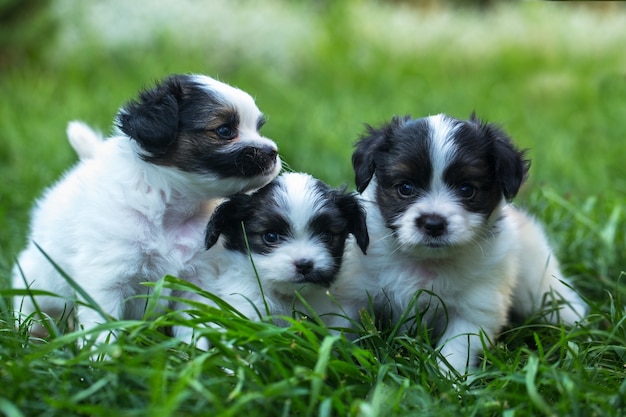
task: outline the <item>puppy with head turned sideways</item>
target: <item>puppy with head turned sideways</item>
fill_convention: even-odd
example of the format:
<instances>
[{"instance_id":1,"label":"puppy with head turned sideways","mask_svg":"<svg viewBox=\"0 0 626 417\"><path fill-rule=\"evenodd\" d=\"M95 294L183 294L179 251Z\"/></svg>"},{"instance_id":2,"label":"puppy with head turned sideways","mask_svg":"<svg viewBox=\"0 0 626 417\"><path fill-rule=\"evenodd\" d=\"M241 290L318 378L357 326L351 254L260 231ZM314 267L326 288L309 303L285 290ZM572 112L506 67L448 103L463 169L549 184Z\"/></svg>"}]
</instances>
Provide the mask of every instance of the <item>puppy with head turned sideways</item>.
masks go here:
<instances>
[{"instance_id":1,"label":"puppy with head turned sideways","mask_svg":"<svg viewBox=\"0 0 626 417\"><path fill-rule=\"evenodd\" d=\"M203 75L172 75L121 108L116 117L116 135L104 140L85 125L76 122L69 125L68 135L81 160L38 200L33 210L27 246L19 256L13 271L13 287L52 292L58 296L15 296L15 309L23 319L42 311L44 317L55 319L76 307L78 326L89 329L106 320L95 309L77 307L73 288L47 258L51 259L95 301L106 316L131 319L142 318L146 300L140 296L149 290L142 282L154 282L167 274L178 275L192 267L196 254L204 249L204 231L215 201L227 196L260 188L272 180L279 172L281 164L275 143L259 134L265 120L252 98L245 92ZM39 336L45 333L45 327L34 323L32 333Z\"/></svg>"},{"instance_id":2,"label":"puppy with head turned sideways","mask_svg":"<svg viewBox=\"0 0 626 417\"><path fill-rule=\"evenodd\" d=\"M366 257L353 249L343 269L346 281L352 283L346 293L352 295L361 290L361 308L365 305L364 291L380 306L390 308L393 320L398 320L403 315L421 318L421 325L432 329L437 339L442 371L462 374L471 369L482 349L481 332L493 339L506 323L511 311L523 316L539 312L547 301L554 300L552 310L546 313L548 321L571 325L585 317L586 306L561 273L558 262L540 226L524 212L509 203L516 195L527 175L529 164L524 152L517 149L507 135L495 125L481 122L474 115L468 120L459 120L442 114L418 119L398 117L378 128L369 128L357 143L353 158L356 184L367 212L367 223L371 242Z\"/></svg>"},{"instance_id":3,"label":"puppy with head turned sideways","mask_svg":"<svg viewBox=\"0 0 626 417\"><path fill-rule=\"evenodd\" d=\"M361 253L366 253L368 238L365 213L356 194L333 188L307 174L299 173L283 173L268 185L252 194L238 194L231 197L218 207L208 223L206 231L206 245L208 249L204 255L204 262L197 262L193 277L183 277L199 287L220 297L250 319L256 320L273 315L281 325L280 316L298 317L312 314L296 295L296 291L311 309L330 327L346 327L350 325L335 297L337 278L342 266L346 242L353 242ZM189 342L194 340L192 328L180 326L173 329L175 336ZM181 294L180 297L211 304L207 300L196 294ZM198 347L206 348L208 344L204 338L196 341ZM181 303L176 309L185 312L186 306Z\"/></svg>"}]
</instances>

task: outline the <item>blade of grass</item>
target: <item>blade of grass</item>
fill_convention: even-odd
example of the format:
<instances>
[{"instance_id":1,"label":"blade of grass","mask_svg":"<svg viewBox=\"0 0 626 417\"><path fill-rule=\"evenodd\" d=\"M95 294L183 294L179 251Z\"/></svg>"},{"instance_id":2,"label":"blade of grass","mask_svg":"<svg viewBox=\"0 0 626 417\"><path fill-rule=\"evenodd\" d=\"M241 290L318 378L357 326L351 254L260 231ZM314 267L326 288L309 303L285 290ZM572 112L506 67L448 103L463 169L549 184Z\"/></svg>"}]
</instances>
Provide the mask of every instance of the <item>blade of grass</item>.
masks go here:
<instances>
[{"instance_id":1,"label":"blade of grass","mask_svg":"<svg viewBox=\"0 0 626 417\"><path fill-rule=\"evenodd\" d=\"M98 304L91 296L88 292L87 292L72 278L43 250L36 242L35 245L40 252L41 252L46 259L55 269L70 285L83 299L88 307L94 310L106 321L110 321L110 318Z\"/></svg>"},{"instance_id":2,"label":"blade of grass","mask_svg":"<svg viewBox=\"0 0 626 417\"><path fill-rule=\"evenodd\" d=\"M325 381L327 369L333 345L339 340L339 336L333 335L324 338L318 352L318 359L313 370L311 385L311 391L309 395L309 403L307 415L312 415L315 404L319 401L321 389Z\"/></svg>"},{"instance_id":3,"label":"blade of grass","mask_svg":"<svg viewBox=\"0 0 626 417\"><path fill-rule=\"evenodd\" d=\"M535 356L530 356L525 369L526 373L525 378L526 390L531 401L544 415L555 415L547 403L541 396L537 387L536 381L539 365L539 359Z\"/></svg>"}]
</instances>

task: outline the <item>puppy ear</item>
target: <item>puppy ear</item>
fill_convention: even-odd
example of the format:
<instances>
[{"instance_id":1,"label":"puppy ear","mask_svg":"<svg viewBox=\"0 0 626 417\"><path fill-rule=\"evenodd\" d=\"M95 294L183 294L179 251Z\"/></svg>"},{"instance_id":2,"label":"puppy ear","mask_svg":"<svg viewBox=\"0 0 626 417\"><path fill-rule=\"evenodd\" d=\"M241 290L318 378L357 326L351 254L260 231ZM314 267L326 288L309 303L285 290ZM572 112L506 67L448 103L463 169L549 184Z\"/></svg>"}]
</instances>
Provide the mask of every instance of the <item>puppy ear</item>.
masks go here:
<instances>
[{"instance_id":1,"label":"puppy ear","mask_svg":"<svg viewBox=\"0 0 626 417\"><path fill-rule=\"evenodd\" d=\"M376 129L369 125L366 125L366 133L360 137L355 146L356 148L352 156L352 162L355 175L355 182L358 193L362 193L367 187L372 178L375 171L375 165L374 152L381 147L385 140L385 136L386 126L379 129Z\"/></svg>"},{"instance_id":2,"label":"puppy ear","mask_svg":"<svg viewBox=\"0 0 626 417\"><path fill-rule=\"evenodd\" d=\"M207 250L216 244L221 234L225 232L228 227L240 227L240 223L246 216L249 205L250 196L245 194L235 194L227 200L219 205L215 210L209 221L205 230L205 247Z\"/></svg>"},{"instance_id":3,"label":"puppy ear","mask_svg":"<svg viewBox=\"0 0 626 417\"><path fill-rule=\"evenodd\" d=\"M530 167L530 160L526 158L526 151L517 149L509 140L497 140L495 144L497 156L496 163L496 174L499 179L502 190L504 195L507 200L513 199L517 194L523 183L526 181Z\"/></svg>"},{"instance_id":4,"label":"puppy ear","mask_svg":"<svg viewBox=\"0 0 626 417\"><path fill-rule=\"evenodd\" d=\"M494 166L494 172L504 196L508 200L513 199L517 194L522 184L526 181L530 166L530 160L526 158L526 151L516 148L511 139L506 133L497 126L493 124L483 124L473 112L469 121L480 124L484 134L490 139L493 146Z\"/></svg>"},{"instance_id":5,"label":"puppy ear","mask_svg":"<svg viewBox=\"0 0 626 417\"><path fill-rule=\"evenodd\" d=\"M232 204L230 200L226 200L217 207L209 220L205 230L205 248L208 250L216 244L225 226L228 222L229 213L231 212L230 207Z\"/></svg>"},{"instance_id":6,"label":"puppy ear","mask_svg":"<svg viewBox=\"0 0 626 417\"><path fill-rule=\"evenodd\" d=\"M399 127L409 120L411 116L406 116L402 118L394 117L391 122L377 129L369 125L366 125L366 132L359 139L355 145L355 150L352 156L352 162L355 175L355 182L358 193L362 193L366 189L374 174L376 169L375 157L377 152L384 151L388 148L388 144L392 137L395 128Z\"/></svg>"},{"instance_id":7,"label":"puppy ear","mask_svg":"<svg viewBox=\"0 0 626 417\"><path fill-rule=\"evenodd\" d=\"M346 193L342 190L334 190L335 195L334 199L343 215L348 221L348 232L354 236L359 247L365 255L369 243L369 236L366 221L366 211L362 206L356 193Z\"/></svg>"},{"instance_id":8,"label":"puppy ear","mask_svg":"<svg viewBox=\"0 0 626 417\"><path fill-rule=\"evenodd\" d=\"M179 102L184 94L180 76L171 76L153 89L141 92L138 99L129 102L119 112L117 118L117 126L124 133L135 140L147 151L155 155L165 154L177 138L179 121Z\"/></svg>"}]
</instances>

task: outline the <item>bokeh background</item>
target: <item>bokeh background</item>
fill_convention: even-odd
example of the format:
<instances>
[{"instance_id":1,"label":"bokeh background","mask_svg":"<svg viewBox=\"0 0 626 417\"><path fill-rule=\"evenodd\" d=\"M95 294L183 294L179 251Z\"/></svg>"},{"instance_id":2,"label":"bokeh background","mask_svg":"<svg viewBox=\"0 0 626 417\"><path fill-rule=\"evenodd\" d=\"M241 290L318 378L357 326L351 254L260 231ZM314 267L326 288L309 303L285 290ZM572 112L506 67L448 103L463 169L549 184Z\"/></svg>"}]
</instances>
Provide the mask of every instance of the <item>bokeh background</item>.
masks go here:
<instances>
[{"instance_id":1,"label":"bokeh background","mask_svg":"<svg viewBox=\"0 0 626 417\"><path fill-rule=\"evenodd\" d=\"M353 144L368 124L377 125L397 115L421 116L443 112L464 119L474 110L482 119L500 124L522 148L528 148L533 161L530 180L517 200L544 220L569 265L588 262L581 268L615 279L624 261L622 208L626 191L626 8L618 2L473 2L329 0L292 1L282 0L249 1L241 0L132 0L85 1L5 0L0 3L0 282L6 278L14 258L25 242L29 211L34 198L77 160L64 135L67 122L80 118L108 135L117 109L142 89L171 73L205 73L250 92L269 119L262 133L278 142L282 156L291 170L306 171L334 185L354 186L350 159ZM590 229L580 233L570 230L582 226ZM607 255L599 266L598 253Z\"/></svg>"}]
</instances>

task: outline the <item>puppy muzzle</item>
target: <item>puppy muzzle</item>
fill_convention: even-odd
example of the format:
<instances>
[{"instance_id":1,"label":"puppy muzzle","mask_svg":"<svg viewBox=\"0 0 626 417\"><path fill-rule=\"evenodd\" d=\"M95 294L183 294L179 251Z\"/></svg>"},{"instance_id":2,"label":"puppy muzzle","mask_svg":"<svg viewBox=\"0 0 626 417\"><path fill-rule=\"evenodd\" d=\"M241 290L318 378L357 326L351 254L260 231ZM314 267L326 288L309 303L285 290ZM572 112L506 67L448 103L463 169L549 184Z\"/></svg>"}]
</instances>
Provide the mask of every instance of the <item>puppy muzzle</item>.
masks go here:
<instances>
[{"instance_id":1,"label":"puppy muzzle","mask_svg":"<svg viewBox=\"0 0 626 417\"><path fill-rule=\"evenodd\" d=\"M247 147L241 151L235 161L242 177L251 177L268 174L272 172L277 162L278 153L275 147L265 146L263 147Z\"/></svg>"}]
</instances>

